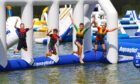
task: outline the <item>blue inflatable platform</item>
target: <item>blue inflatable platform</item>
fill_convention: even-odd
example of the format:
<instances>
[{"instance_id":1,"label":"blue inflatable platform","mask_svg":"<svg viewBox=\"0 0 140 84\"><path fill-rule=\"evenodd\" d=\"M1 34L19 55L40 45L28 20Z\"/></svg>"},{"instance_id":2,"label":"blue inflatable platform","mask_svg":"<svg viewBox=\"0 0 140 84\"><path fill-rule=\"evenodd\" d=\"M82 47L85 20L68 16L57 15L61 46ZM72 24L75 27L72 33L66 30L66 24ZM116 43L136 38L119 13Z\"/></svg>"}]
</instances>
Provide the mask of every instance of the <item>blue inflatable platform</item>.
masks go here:
<instances>
[{"instance_id":1,"label":"blue inflatable platform","mask_svg":"<svg viewBox=\"0 0 140 84\"><path fill-rule=\"evenodd\" d=\"M56 62L49 57L41 56L43 57L38 57L34 58L34 63L31 65L29 64L25 61L21 59L14 60L10 60L9 59L8 64L4 69L1 65L0 67L0 71L8 71L19 70L23 70L27 69L36 68L50 66L64 65L67 64L75 64L79 63L79 57L71 54L69 55L65 55L59 56L59 60L60 61ZM102 52L98 51L97 50L97 54L98 55L94 56L94 51L89 51L84 54L85 55L84 59L83 59L85 63L90 62L96 62L109 63L109 62L102 54ZM124 60L124 59L123 57L119 57L119 59L118 63L129 62L133 60Z\"/></svg>"},{"instance_id":2,"label":"blue inflatable platform","mask_svg":"<svg viewBox=\"0 0 140 84\"><path fill-rule=\"evenodd\" d=\"M140 50L138 50L136 54L134 56L133 63L136 68L140 68Z\"/></svg>"}]
</instances>

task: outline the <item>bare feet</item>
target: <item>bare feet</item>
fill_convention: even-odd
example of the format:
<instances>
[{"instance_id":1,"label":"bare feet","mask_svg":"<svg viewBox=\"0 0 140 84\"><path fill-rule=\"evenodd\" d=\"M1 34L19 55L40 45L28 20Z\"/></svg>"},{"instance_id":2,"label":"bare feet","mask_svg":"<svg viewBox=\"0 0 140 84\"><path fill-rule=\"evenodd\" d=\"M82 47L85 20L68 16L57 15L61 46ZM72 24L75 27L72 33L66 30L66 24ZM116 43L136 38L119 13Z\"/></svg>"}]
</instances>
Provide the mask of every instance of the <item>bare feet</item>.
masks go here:
<instances>
[{"instance_id":1,"label":"bare feet","mask_svg":"<svg viewBox=\"0 0 140 84\"><path fill-rule=\"evenodd\" d=\"M14 52L14 54L19 52L19 50L15 49L17 50L14 50L13 54Z\"/></svg>"},{"instance_id":2,"label":"bare feet","mask_svg":"<svg viewBox=\"0 0 140 84\"><path fill-rule=\"evenodd\" d=\"M83 64L84 64L84 63L83 59L80 59L80 63Z\"/></svg>"},{"instance_id":3,"label":"bare feet","mask_svg":"<svg viewBox=\"0 0 140 84\"><path fill-rule=\"evenodd\" d=\"M78 56L78 52L76 51L72 51L72 54L77 54Z\"/></svg>"},{"instance_id":4,"label":"bare feet","mask_svg":"<svg viewBox=\"0 0 140 84\"><path fill-rule=\"evenodd\" d=\"M25 51L27 51L27 48L24 48Z\"/></svg>"},{"instance_id":5,"label":"bare feet","mask_svg":"<svg viewBox=\"0 0 140 84\"><path fill-rule=\"evenodd\" d=\"M48 52L47 54L46 52L46 57L52 56L52 53Z\"/></svg>"}]
</instances>

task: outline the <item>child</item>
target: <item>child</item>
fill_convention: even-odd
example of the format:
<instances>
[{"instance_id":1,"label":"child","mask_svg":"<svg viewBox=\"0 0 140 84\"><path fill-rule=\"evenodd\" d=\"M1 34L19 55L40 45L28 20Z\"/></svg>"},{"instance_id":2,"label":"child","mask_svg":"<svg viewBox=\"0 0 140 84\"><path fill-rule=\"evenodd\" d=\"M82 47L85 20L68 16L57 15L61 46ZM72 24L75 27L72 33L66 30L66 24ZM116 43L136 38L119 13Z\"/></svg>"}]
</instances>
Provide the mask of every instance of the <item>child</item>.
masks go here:
<instances>
[{"instance_id":1,"label":"child","mask_svg":"<svg viewBox=\"0 0 140 84\"><path fill-rule=\"evenodd\" d=\"M59 38L58 34L58 30L57 29L53 29L53 32L54 33L50 34L52 31L48 32L48 34L46 35L50 36L50 41L48 46L49 50L49 52L45 55L48 56L52 56L52 54L56 55L57 54L55 46Z\"/></svg>"},{"instance_id":2,"label":"child","mask_svg":"<svg viewBox=\"0 0 140 84\"><path fill-rule=\"evenodd\" d=\"M82 58L82 52L83 46L82 48L83 44L83 40L85 33L88 31L89 27L90 29L93 23L92 21L87 28L84 28L84 24L82 23L79 24L79 28L75 25L72 17L71 18L71 14L70 16L72 23L73 24L76 31L76 38L75 45L77 46L78 50L79 51L75 51L72 53L75 53L79 55L80 59L79 60L81 64L84 64L84 62Z\"/></svg>"},{"instance_id":3,"label":"child","mask_svg":"<svg viewBox=\"0 0 140 84\"><path fill-rule=\"evenodd\" d=\"M115 31L115 30L119 28L107 29L106 28L106 23L101 26L101 27L97 25L96 21L94 20L96 20L95 17L96 16L93 16L94 22L95 27L98 29L95 41L95 48L94 49L95 55L96 57L96 52L98 48L98 45L101 45L102 46L103 54L104 56L105 54L106 48L104 43L104 39L105 35L109 32Z\"/></svg>"},{"instance_id":4,"label":"child","mask_svg":"<svg viewBox=\"0 0 140 84\"><path fill-rule=\"evenodd\" d=\"M20 28L17 27L17 24L18 20L16 20L15 27L18 33L19 41L18 40L18 45L16 50L14 50L14 54L19 52L22 48L26 51L27 51L27 47L26 38L26 34L29 30L33 28L33 26L32 24L32 28L25 28L25 27L24 23L22 23L20 24ZM34 22L33 23L34 25Z\"/></svg>"}]
</instances>

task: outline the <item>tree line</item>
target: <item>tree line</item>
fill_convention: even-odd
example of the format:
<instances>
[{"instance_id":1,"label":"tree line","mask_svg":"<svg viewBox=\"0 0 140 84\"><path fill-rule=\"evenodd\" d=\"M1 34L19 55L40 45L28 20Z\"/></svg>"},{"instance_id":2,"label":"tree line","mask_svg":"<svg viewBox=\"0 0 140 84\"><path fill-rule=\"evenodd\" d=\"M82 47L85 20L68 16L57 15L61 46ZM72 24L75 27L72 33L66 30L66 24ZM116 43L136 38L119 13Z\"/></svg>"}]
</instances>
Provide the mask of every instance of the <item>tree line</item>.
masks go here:
<instances>
[{"instance_id":1,"label":"tree line","mask_svg":"<svg viewBox=\"0 0 140 84\"><path fill-rule=\"evenodd\" d=\"M115 7L118 12L119 16L119 17L123 17L125 14L127 10L136 10L137 14L140 14L140 0L111 0L111 1ZM43 8L45 8L45 6L34 6L34 17L40 18ZM20 12L21 8L19 7L14 7L12 8L13 14L14 16L18 16L21 15L21 10Z\"/></svg>"},{"instance_id":2,"label":"tree line","mask_svg":"<svg viewBox=\"0 0 140 84\"><path fill-rule=\"evenodd\" d=\"M127 10L136 10L137 14L140 14L140 0L111 0L116 9L117 10L120 17L124 16Z\"/></svg>"}]
</instances>

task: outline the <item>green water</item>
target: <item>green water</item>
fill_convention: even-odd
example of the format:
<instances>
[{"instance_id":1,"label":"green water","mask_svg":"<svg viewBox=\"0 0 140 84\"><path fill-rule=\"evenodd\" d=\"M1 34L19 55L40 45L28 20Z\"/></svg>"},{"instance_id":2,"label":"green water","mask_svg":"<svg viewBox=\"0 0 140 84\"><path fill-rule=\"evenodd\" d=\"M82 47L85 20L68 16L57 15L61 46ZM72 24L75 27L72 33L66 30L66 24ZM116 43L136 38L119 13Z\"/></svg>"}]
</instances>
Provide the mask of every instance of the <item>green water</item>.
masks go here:
<instances>
[{"instance_id":1,"label":"green water","mask_svg":"<svg viewBox=\"0 0 140 84\"><path fill-rule=\"evenodd\" d=\"M35 69L29 70L16 71L3 73L0 73L0 84L140 84L140 70L139 70L134 67L133 66L131 62L129 63L114 65L108 65L97 63L90 63L83 65L75 65L77 64L61 66L47 67Z\"/></svg>"}]
</instances>

